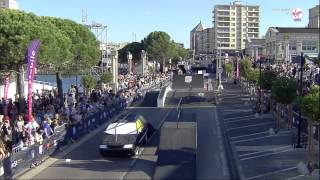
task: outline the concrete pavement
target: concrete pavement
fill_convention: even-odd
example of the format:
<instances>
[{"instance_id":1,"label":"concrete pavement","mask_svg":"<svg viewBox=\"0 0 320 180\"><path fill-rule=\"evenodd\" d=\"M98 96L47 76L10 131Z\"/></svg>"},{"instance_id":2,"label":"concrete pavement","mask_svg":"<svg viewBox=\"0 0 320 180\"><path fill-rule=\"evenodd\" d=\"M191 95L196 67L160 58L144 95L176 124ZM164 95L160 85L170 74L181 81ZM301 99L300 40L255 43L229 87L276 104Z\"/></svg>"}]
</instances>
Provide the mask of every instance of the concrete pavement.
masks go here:
<instances>
[{"instance_id":1,"label":"concrete pavement","mask_svg":"<svg viewBox=\"0 0 320 180\"><path fill-rule=\"evenodd\" d=\"M280 130L280 132L276 134L273 133L275 128L275 121L271 114L266 114L256 118L251 109L250 103L244 103L248 100L247 96L241 95L241 91L239 86L235 85L231 82L224 83L224 88L222 98L222 100L219 105L220 112L223 118L223 123L228 135L229 140L231 144L236 161L237 166L243 179L285 179L301 177L301 173L300 173L297 165L301 162L307 163L306 149L295 149L293 146L293 134L292 130L284 129Z\"/></svg>"}]
</instances>

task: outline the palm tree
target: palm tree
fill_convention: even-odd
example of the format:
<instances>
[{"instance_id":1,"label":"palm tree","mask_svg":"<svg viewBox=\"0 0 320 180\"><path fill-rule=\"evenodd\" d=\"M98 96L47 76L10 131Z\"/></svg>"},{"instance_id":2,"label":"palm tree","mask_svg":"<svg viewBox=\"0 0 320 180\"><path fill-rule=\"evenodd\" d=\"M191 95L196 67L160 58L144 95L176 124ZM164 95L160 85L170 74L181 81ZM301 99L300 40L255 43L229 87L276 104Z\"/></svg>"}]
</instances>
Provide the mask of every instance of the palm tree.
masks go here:
<instances>
[{"instance_id":1,"label":"palm tree","mask_svg":"<svg viewBox=\"0 0 320 180\"><path fill-rule=\"evenodd\" d=\"M311 93L307 95L302 97L300 103L302 112L308 119L308 157L309 161L313 167L315 164L315 147L313 137L313 127L315 126L319 126L320 122L320 118L319 93L319 86L314 86L311 91Z\"/></svg>"},{"instance_id":2,"label":"palm tree","mask_svg":"<svg viewBox=\"0 0 320 180\"><path fill-rule=\"evenodd\" d=\"M298 88L297 82L293 80L286 77L279 77L273 81L272 86L272 96L277 102L277 125L278 131L280 128L280 110L284 108L286 106L288 106L289 112L288 119L288 124L290 129L292 125L292 104L295 100L297 97L297 86Z\"/></svg>"}]
</instances>

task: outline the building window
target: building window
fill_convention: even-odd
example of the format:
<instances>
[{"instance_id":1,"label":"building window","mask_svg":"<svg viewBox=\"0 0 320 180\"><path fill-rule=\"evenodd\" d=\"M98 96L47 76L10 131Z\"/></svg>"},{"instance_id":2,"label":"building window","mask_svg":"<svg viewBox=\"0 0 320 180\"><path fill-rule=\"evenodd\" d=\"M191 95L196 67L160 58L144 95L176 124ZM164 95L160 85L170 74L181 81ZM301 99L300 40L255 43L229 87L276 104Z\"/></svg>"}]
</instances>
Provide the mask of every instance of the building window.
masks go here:
<instances>
[{"instance_id":1,"label":"building window","mask_svg":"<svg viewBox=\"0 0 320 180\"><path fill-rule=\"evenodd\" d=\"M307 49L307 51L316 50L316 42L302 42L302 50L306 51Z\"/></svg>"},{"instance_id":2,"label":"building window","mask_svg":"<svg viewBox=\"0 0 320 180\"><path fill-rule=\"evenodd\" d=\"M296 45L289 45L289 50L296 50Z\"/></svg>"}]
</instances>

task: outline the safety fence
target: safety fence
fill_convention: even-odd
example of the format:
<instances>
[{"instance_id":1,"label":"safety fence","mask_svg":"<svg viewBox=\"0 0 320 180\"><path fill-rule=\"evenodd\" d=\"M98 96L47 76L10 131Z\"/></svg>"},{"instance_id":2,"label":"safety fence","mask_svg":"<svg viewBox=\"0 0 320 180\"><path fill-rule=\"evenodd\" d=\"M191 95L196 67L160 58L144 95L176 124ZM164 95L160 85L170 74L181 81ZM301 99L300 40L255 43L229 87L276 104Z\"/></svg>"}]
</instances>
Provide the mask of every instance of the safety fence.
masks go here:
<instances>
[{"instance_id":1,"label":"safety fence","mask_svg":"<svg viewBox=\"0 0 320 180\"><path fill-rule=\"evenodd\" d=\"M0 179L11 179L15 175L34 167L40 165L44 160L58 152L67 147L71 144L75 142L80 138L89 133L115 116L125 109L127 106L131 106L140 103L143 99L146 93L152 90L156 89L161 88L160 84L155 84L141 91L140 94L129 98L125 100L124 99L112 104L109 107L101 106L94 111L83 117L81 121L74 122L70 124L65 124L61 126L55 128L53 135L49 138L45 139L41 144L35 144L31 146L25 147L18 147L20 146L13 147L12 153L0 161ZM169 80L163 82L163 86L169 84Z\"/></svg>"},{"instance_id":2,"label":"safety fence","mask_svg":"<svg viewBox=\"0 0 320 180\"><path fill-rule=\"evenodd\" d=\"M77 141L81 137L86 134L95 129L112 118L126 107L125 103L123 100L116 105L114 105L110 108L106 107L101 107L96 111L91 113L82 119L82 121L76 122L69 124L65 124L54 129L54 133L51 137L46 139L40 144L35 144L31 146L25 147L14 147L10 156L4 158L0 163L0 179L9 179L13 177L13 175L17 174L23 171L38 165L48 157L59 151L63 148Z\"/></svg>"}]
</instances>

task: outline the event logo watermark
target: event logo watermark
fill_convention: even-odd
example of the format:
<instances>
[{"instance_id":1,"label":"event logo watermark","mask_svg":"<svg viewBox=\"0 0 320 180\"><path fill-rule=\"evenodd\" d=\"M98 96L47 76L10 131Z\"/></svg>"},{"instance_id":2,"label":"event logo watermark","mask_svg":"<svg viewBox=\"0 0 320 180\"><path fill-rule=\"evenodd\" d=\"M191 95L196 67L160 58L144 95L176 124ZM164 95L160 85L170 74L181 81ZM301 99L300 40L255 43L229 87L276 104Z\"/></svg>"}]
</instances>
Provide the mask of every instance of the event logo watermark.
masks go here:
<instances>
[{"instance_id":1,"label":"event logo watermark","mask_svg":"<svg viewBox=\"0 0 320 180\"><path fill-rule=\"evenodd\" d=\"M303 10L300 8L295 8L291 9L287 8L275 8L277 9L272 9L272 11L284 12L287 15L291 15L291 17L293 20L294 21L300 21L302 20Z\"/></svg>"},{"instance_id":2,"label":"event logo watermark","mask_svg":"<svg viewBox=\"0 0 320 180\"><path fill-rule=\"evenodd\" d=\"M295 21L301 21L303 13L302 9L300 8L294 8L291 13L292 15L292 19Z\"/></svg>"}]
</instances>

